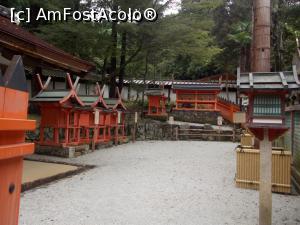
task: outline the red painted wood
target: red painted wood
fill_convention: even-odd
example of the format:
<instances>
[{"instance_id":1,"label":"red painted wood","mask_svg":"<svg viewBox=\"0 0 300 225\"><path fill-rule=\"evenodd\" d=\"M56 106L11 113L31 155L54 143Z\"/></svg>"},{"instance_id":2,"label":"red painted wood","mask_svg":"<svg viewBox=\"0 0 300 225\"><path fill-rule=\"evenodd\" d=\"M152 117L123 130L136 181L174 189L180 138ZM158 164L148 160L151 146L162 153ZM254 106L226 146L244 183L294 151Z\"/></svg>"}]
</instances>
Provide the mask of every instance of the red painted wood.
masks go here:
<instances>
[{"instance_id":1,"label":"red painted wood","mask_svg":"<svg viewBox=\"0 0 300 225\"><path fill-rule=\"evenodd\" d=\"M176 110L197 111L218 111L217 104L217 95L218 95L220 91L211 90L196 90L198 91L190 90L176 90Z\"/></svg>"},{"instance_id":2,"label":"red painted wood","mask_svg":"<svg viewBox=\"0 0 300 225\"><path fill-rule=\"evenodd\" d=\"M0 170L1 174L0 181L0 225L17 225L18 223L20 198L22 173L23 167L23 156L34 153L34 144L30 143L25 143L25 130L32 130L36 127L34 121L27 121L28 94L29 93L2 87L0 89L0 156ZM20 122L18 126L17 120Z\"/></svg>"},{"instance_id":3,"label":"red painted wood","mask_svg":"<svg viewBox=\"0 0 300 225\"><path fill-rule=\"evenodd\" d=\"M167 115L166 110L166 103L167 97L166 97L163 95L157 96L153 96L149 95L148 98L148 110L147 115L156 116L163 116Z\"/></svg>"}]
</instances>

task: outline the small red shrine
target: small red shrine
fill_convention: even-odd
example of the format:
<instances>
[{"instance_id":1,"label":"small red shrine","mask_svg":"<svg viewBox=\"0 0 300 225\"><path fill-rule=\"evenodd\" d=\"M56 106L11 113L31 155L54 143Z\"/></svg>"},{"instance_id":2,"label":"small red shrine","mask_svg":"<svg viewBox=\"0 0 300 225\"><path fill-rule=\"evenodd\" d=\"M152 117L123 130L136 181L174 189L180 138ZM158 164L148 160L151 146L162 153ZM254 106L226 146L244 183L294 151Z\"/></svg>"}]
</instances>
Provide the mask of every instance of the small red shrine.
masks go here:
<instances>
[{"instance_id":1,"label":"small red shrine","mask_svg":"<svg viewBox=\"0 0 300 225\"><path fill-rule=\"evenodd\" d=\"M147 115L152 116L167 116L166 109L166 102L167 98L164 94L163 90L159 89L149 89L144 93L147 95L148 99L148 110Z\"/></svg>"},{"instance_id":2,"label":"small red shrine","mask_svg":"<svg viewBox=\"0 0 300 225\"><path fill-rule=\"evenodd\" d=\"M88 123L89 118L88 115L84 116L82 114L80 108L84 106L84 104L77 95L76 90L79 80L78 76L77 78L74 84L73 84L69 73L66 77L69 89L57 90L47 90L47 87L50 82L50 77L47 81L44 86L39 75L37 75L39 82L41 90L35 97L31 99L31 102L36 103L40 106L41 115L40 132L40 138L38 142L39 145L54 146L58 146L63 147L77 145L80 143L80 128L83 124Z\"/></svg>"},{"instance_id":3,"label":"small red shrine","mask_svg":"<svg viewBox=\"0 0 300 225\"><path fill-rule=\"evenodd\" d=\"M116 91L117 97L115 98L105 98L104 100L106 104L111 111L105 120L105 124L110 128L110 135L113 134L113 137L109 136L109 138L113 139L117 143L120 141L124 141L126 137L125 134L125 111L127 110L122 100L120 91L119 90L117 86Z\"/></svg>"},{"instance_id":4,"label":"small red shrine","mask_svg":"<svg viewBox=\"0 0 300 225\"><path fill-rule=\"evenodd\" d=\"M199 111L219 111L217 106L218 100L218 95L221 91L221 87L219 84L207 83L196 83L188 82L185 84L178 84L177 85L175 81L172 88L174 93L176 93L176 106L175 110Z\"/></svg>"},{"instance_id":5,"label":"small red shrine","mask_svg":"<svg viewBox=\"0 0 300 225\"><path fill-rule=\"evenodd\" d=\"M82 121L81 127L82 126L83 133L80 138L80 143L88 143L92 142L94 144L109 142L111 137L110 132L110 127L104 122L109 119L111 111L105 102L103 98L103 91L101 91L100 85L96 82L96 95L91 95L79 96L85 106L82 110L81 114L82 114L81 118L87 118ZM93 132L91 140L90 133L91 129Z\"/></svg>"}]
</instances>

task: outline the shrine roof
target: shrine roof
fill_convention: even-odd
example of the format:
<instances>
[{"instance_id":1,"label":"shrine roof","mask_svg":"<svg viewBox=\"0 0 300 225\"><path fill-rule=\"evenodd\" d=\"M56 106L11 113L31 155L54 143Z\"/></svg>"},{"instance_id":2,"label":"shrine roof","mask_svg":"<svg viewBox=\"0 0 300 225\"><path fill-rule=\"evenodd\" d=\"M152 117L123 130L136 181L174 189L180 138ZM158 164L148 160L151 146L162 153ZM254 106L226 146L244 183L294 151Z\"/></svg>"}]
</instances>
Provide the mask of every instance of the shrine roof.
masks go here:
<instances>
[{"instance_id":1,"label":"shrine roof","mask_svg":"<svg viewBox=\"0 0 300 225\"><path fill-rule=\"evenodd\" d=\"M77 73L82 76L84 76L95 69L95 65L87 61L74 56L54 46L43 40L19 26L11 22L9 18L10 16L10 9L4 7L0 5L0 39L1 47L9 49L23 55L32 57L37 60L49 63L51 65L59 68Z\"/></svg>"},{"instance_id":2,"label":"shrine roof","mask_svg":"<svg viewBox=\"0 0 300 225\"><path fill-rule=\"evenodd\" d=\"M33 102L46 103L46 102L63 104L67 102L68 101L73 105L84 106L84 104L78 96L76 92L76 88L79 81L79 77L77 77L75 83L73 84L71 79L70 74L67 74L66 79L70 87L70 89L64 89L58 90L60 89L52 90L47 90L47 88L51 80L51 77L48 77L48 79L44 85L41 80L40 75L37 74L37 76L41 90L41 91L29 101Z\"/></svg>"},{"instance_id":3,"label":"shrine roof","mask_svg":"<svg viewBox=\"0 0 300 225\"><path fill-rule=\"evenodd\" d=\"M175 90L190 90L194 91L203 90L214 90L219 91L221 90L221 86L220 84L210 83L192 83L190 84L173 84L172 89Z\"/></svg>"},{"instance_id":4,"label":"shrine roof","mask_svg":"<svg viewBox=\"0 0 300 225\"><path fill-rule=\"evenodd\" d=\"M104 100L107 106L111 109L117 109L126 110L126 108L123 104L121 99L115 98L105 98Z\"/></svg>"},{"instance_id":5,"label":"shrine roof","mask_svg":"<svg viewBox=\"0 0 300 225\"><path fill-rule=\"evenodd\" d=\"M114 106L118 103L118 99L107 98L105 99L104 99L107 105L110 106Z\"/></svg>"},{"instance_id":6,"label":"shrine roof","mask_svg":"<svg viewBox=\"0 0 300 225\"><path fill-rule=\"evenodd\" d=\"M145 91L145 95L150 96L163 96L164 94L163 90L161 89L149 89Z\"/></svg>"},{"instance_id":7,"label":"shrine roof","mask_svg":"<svg viewBox=\"0 0 300 225\"><path fill-rule=\"evenodd\" d=\"M64 98L69 95L70 92L67 90L46 90L42 91L34 97L31 100L31 101L36 102L54 102L62 100Z\"/></svg>"},{"instance_id":8,"label":"shrine roof","mask_svg":"<svg viewBox=\"0 0 300 225\"><path fill-rule=\"evenodd\" d=\"M252 72L244 73L240 73L238 69L237 78L237 85L239 89L246 90L250 89L263 90L270 90L299 89L300 87L300 83L296 70L294 66L293 71L273 72L258 72L250 73Z\"/></svg>"},{"instance_id":9,"label":"shrine roof","mask_svg":"<svg viewBox=\"0 0 300 225\"><path fill-rule=\"evenodd\" d=\"M102 97L98 95L92 95L86 96L83 95L79 96L80 100L84 103L85 106L90 106L88 107L94 106L99 108L100 106L103 109L108 109L108 107L106 103Z\"/></svg>"},{"instance_id":10,"label":"shrine roof","mask_svg":"<svg viewBox=\"0 0 300 225\"><path fill-rule=\"evenodd\" d=\"M95 95L93 96L79 96L79 97L85 105L90 105L94 104L98 99L100 97Z\"/></svg>"}]
</instances>

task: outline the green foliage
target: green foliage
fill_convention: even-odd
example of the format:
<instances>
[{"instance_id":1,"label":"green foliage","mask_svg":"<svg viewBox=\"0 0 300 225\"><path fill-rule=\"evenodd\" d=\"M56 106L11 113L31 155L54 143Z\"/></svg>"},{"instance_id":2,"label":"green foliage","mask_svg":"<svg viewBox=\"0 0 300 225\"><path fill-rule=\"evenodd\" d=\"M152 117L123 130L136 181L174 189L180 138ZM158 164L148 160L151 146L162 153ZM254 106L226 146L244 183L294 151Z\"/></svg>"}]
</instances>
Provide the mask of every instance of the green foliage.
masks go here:
<instances>
[{"instance_id":1,"label":"green foliage","mask_svg":"<svg viewBox=\"0 0 300 225\"><path fill-rule=\"evenodd\" d=\"M182 0L180 13L173 15L162 15L171 0L164 4L159 1L147 0L143 1L137 0L87 0L85 5L79 0L50 0L46 1L32 0L2 0L1 4L8 7L15 7L19 9L29 7L36 13L39 8L43 8L47 10L61 10L65 7L69 7L75 10L83 10L95 7L102 7L111 8L116 4L126 11L129 8L145 9L152 6L158 11L159 17L157 21L151 23L147 22L138 23L116 23L117 41L112 39L112 23L89 23L69 21L65 22L43 22L35 21L30 24L22 24L22 26L54 45L74 55L93 62L97 65L97 73L104 75L110 72L111 57L115 55L117 62L117 77L121 72L121 68L125 67L125 78L166 79L198 79L204 76L224 72L233 72L241 64L243 59L249 57L249 51L251 43L252 1L246 0ZM274 68L288 68L296 48L295 35L300 35L300 8L299 1L273 0L273 28L272 47ZM122 36L126 32L125 53L123 48ZM122 53L126 61L120 66ZM249 60L243 61L249 65Z\"/></svg>"},{"instance_id":2,"label":"green foliage","mask_svg":"<svg viewBox=\"0 0 300 225\"><path fill-rule=\"evenodd\" d=\"M251 38L250 27L250 23L243 22L239 22L239 23L233 25L232 29L232 33L229 33L228 36L228 40L233 41L242 46L247 46L245 45L251 44L252 36Z\"/></svg>"}]
</instances>

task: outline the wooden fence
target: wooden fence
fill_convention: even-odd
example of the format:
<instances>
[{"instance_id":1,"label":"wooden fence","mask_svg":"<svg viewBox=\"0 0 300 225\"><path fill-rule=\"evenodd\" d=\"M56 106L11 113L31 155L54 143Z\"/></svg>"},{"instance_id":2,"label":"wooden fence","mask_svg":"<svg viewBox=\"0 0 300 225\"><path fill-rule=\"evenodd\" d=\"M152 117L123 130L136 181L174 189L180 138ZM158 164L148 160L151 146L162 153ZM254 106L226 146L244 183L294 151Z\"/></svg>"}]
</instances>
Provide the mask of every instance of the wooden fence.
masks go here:
<instances>
[{"instance_id":1,"label":"wooden fence","mask_svg":"<svg viewBox=\"0 0 300 225\"><path fill-rule=\"evenodd\" d=\"M236 186L240 188L253 189L258 189L259 187L260 151L256 149L240 149L238 148L236 152L237 154L237 171L235 181L236 179ZM291 193L291 151L272 151L272 191L280 193Z\"/></svg>"},{"instance_id":2,"label":"wooden fence","mask_svg":"<svg viewBox=\"0 0 300 225\"><path fill-rule=\"evenodd\" d=\"M192 128L194 129L188 128L182 128L176 127L175 130L175 139L178 140L205 140L219 141L230 140L234 142L240 139L240 134L237 134L235 130L220 130L222 129L216 130L217 129L212 130L200 128Z\"/></svg>"}]
</instances>

